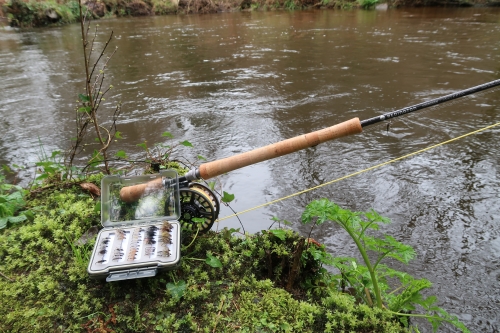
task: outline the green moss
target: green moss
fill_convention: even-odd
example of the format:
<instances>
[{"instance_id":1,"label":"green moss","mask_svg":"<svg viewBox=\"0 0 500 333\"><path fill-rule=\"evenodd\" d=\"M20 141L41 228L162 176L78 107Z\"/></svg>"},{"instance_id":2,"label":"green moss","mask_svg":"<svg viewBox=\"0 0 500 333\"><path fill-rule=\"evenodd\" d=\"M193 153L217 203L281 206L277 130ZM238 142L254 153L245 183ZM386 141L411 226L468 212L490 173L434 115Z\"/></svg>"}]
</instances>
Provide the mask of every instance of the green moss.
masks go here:
<instances>
[{"instance_id":1,"label":"green moss","mask_svg":"<svg viewBox=\"0 0 500 333\"><path fill-rule=\"evenodd\" d=\"M100 225L100 216L94 210L95 200L75 185L64 189L47 190L28 202L31 207L38 207L34 221L0 231L0 311L4 314L0 323L0 332L106 331L125 332L196 332L318 332L322 331L399 332L404 331L387 312L356 305L352 298L323 287L320 294L310 295L303 287L304 281L317 279L321 272L321 263L314 260L313 256L304 255L303 266L291 290L285 291L292 269L297 245L305 240L292 231L286 231L284 240L269 232L244 237L234 237L227 231L199 236L189 248L194 234L184 233L181 265L176 271L159 273L156 277L110 283L89 278L85 268L76 256L71 242L80 238L89 228ZM179 297L174 297L166 286L180 282L185 287ZM204 262L208 252L222 262L222 268L211 267Z\"/></svg>"}]
</instances>

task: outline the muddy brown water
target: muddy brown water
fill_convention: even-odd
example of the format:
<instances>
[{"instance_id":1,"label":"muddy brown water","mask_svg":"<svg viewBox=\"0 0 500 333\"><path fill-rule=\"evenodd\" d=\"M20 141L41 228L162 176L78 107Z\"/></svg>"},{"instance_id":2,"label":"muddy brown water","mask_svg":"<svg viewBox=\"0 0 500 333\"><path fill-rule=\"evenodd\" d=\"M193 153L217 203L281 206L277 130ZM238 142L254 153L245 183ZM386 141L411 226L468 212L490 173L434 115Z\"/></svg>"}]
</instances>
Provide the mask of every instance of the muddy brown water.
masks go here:
<instances>
[{"instance_id":1,"label":"muddy brown water","mask_svg":"<svg viewBox=\"0 0 500 333\"><path fill-rule=\"evenodd\" d=\"M144 159L136 145L145 140L149 143L166 142L160 134L169 130L178 141L189 140L195 148L181 150L179 154L193 160L199 154L212 161L357 117L364 119L500 78L500 9L489 8L446 9L424 9L373 11L252 12L196 16L170 16L100 21L99 47L109 31L114 29L117 52L109 65L109 76L115 88L107 100L105 112L110 112L117 101L123 101L123 113L118 125L124 137L115 147L126 151L134 159ZM413 246L418 254L413 262L401 268L416 276L429 278L435 284L429 294L438 294L442 308L457 316L474 332L499 332L500 323L500 126L417 155L241 215L241 222L249 233L269 228L272 215L290 221L295 229L307 236L310 227L300 226L300 213L311 200L326 197L351 210L367 210L373 208L394 221L384 231ZM363 133L232 172L220 178L225 191L236 195L231 207L240 211L277 199L404 155L500 121L500 94L498 90L394 120L388 132L385 124L368 129ZM64 148L74 131L73 112L77 95L83 91L81 46L78 24L59 28L20 32L5 28L0 31L0 153L0 162L30 167L45 153ZM334 225L324 225L313 232L313 238L327 245L333 255L351 255L355 250L349 238ZM238 219L230 218L220 222L219 227L241 227ZM231 215L231 211L224 206L220 217ZM444 332L455 330L444 326Z\"/></svg>"}]
</instances>

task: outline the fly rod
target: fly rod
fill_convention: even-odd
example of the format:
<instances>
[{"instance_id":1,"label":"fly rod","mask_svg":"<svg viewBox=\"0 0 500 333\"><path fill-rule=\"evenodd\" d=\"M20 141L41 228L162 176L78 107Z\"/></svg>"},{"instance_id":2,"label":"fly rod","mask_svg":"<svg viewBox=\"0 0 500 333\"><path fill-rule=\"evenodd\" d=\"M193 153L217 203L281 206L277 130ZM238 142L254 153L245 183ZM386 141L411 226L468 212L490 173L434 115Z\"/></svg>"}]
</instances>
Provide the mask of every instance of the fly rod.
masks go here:
<instances>
[{"instance_id":1,"label":"fly rod","mask_svg":"<svg viewBox=\"0 0 500 333\"><path fill-rule=\"evenodd\" d=\"M447 95L375 117L360 121L357 117L327 128L285 140L233 156L214 161L201 164L198 168L194 168L187 172L185 176L179 178L180 187L182 188L182 183L187 183L200 179L206 180L223 174L241 168L267 160L288 154L310 147L317 145L324 142L362 132L362 128L393 118L426 108L492 88L500 85L500 79L493 81ZM123 187L120 192L120 199L125 202L134 202L141 198L144 193L150 190L159 188L168 185L160 178L148 183ZM208 193L205 189L203 193Z\"/></svg>"}]
</instances>

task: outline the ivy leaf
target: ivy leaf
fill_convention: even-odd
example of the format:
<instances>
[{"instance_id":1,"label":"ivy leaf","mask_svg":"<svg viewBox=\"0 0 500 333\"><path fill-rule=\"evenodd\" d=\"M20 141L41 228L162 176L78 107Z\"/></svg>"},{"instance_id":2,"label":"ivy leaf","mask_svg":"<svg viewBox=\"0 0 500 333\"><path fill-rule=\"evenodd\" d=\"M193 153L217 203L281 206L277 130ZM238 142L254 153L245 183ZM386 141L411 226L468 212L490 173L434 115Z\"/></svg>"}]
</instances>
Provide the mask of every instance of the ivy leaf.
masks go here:
<instances>
[{"instance_id":1,"label":"ivy leaf","mask_svg":"<svg viewBox=\"0 0 500 333\"><path fill-rule=\"evenodd\" d=\"M162 137L168 137L173 138L173 135L169 132L163 132L162 135Z\"/></svg>"},{"instance_id":2,"label":"ivy leaf","mask_svg":"<svg viewBox=\"0 0 500 333\"><path fill-rule=\"evenodd\" d=\"M216 268L221 268L222 266L222 264L220 260L216 257L208 253L207 252L207 256L206 263L210 266Z\"/></svg>"},{"instance_id":3,"label":"ivy leaf","mask_svg":"<svg viewBox=\"0 0 500 333\"><path fill-rule=\"evenodd\" d=\"M137 144L137 146L143 148L145 150L147 150L147 146L145 142L143 143Z\"/></svg>"},{"instance_id":4,"label":"ivy leaf","mask_svg":"<svg viewBox=\"0 0 500 333\"><path fill-rule=\"evenodd\" d=\"M269 231L273 234L273 235L277 237L283 241L286 239L286 231L282 229L273 229Z\"/></svg>"},{"instance_id":5,"label":"ivy leaf","mask_svg":"<svg viewBox=\"0 0 500 333\"><path fill-rule=\"evenodd\" d=\"M188 147L193 147L193 146L189 141L185 140L185 141L179 143L182 145Z\"/></svg>"},{"instance_id":6,"label":"ivy leaf","mask_svg":"<svg viewBox=\"0 0 500 333\"><path fill-rule=\"evenodd\" d=\"M228 203L234 200L235 196L234 194L230 194L224 191L223 190L223 195L221 199L222 202Z\"/></svg>"},{"instance_id":7,"label":"ivy leaf","mask_svg":"<svg viewBox=\"0 0 500 333\"><path fill-rule=\"evenodd\" d=\"M119 139L123 139L122 134L120 131L116 131L114 135L115 137L115 138Z\"/></svg>"},{"instance_id":8,"label":"ivy leaf","mask_svg":"<svg viewBox=\"0 0 500 333\"><path fill-rule=\"evenodd\" d=\"M187 286L186 287L186 282L183 280L181 280L175 283L167 283L166 287L171 296L176 299L180 299L183 296Z\"/></svg>"}]
</instances>

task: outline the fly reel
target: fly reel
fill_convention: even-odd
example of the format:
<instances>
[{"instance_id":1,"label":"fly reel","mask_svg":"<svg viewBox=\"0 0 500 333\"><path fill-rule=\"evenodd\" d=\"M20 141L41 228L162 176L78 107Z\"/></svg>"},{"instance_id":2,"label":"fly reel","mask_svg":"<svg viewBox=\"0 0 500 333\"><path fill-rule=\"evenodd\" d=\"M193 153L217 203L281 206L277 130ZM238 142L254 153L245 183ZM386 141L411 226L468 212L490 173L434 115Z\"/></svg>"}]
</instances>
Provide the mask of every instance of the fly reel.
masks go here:
<instances>
[{"instance_id":1,"label":"fly reel","mask_svg":"<svg viewBox=\"0 0 500 333\"><path fill-rule=\"evenodd\" d=\"M187 187L182 187L179 189L181 214L179 220L184 228L195 231L197 229L202 233L210 230L217 218L220 210L220 206L218 201L213 192L207 187L198 183L189 183ZM193 220L195 218L198 220Z\"/></svg>"}]
</instances>

